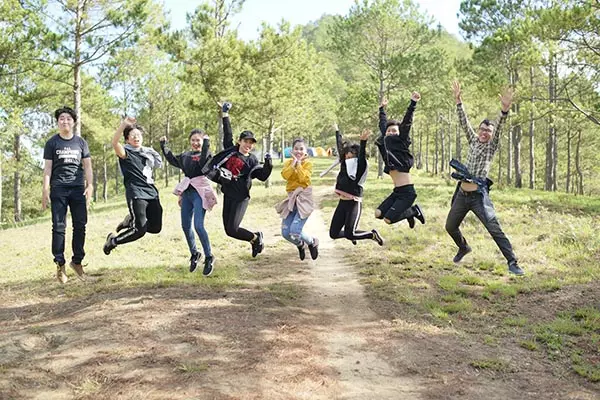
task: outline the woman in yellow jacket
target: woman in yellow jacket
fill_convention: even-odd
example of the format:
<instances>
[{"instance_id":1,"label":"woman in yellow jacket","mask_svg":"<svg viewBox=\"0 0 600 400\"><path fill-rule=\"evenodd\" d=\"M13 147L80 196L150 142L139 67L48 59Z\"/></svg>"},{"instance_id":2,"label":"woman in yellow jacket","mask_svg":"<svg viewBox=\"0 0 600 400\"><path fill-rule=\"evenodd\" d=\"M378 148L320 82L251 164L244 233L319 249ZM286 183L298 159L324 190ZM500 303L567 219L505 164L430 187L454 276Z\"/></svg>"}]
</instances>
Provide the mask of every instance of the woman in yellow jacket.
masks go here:
<instances>
[{"instance_id":1,"label":"woman in yellow jacket","mask_svg":"<svg viewBox=\"0 0 600 400\"><path fill-rule=\"evenodd\" d=\"M299 138L294 140L292 147L292 158L285 162L281 173L283 178L287 181L286 190L289 196L276 206L276 210L282 216L282 236L287 240L297 246L300 259L304 261L306 254L306 248L308 247L311 257L314 261L318 256L318 239L310 236L303 232L303 228L308 218L314 209L311 181L312 167L312 162L308 160L308 156L306 144L303 139Z\"/></svg>"}]
</instances>

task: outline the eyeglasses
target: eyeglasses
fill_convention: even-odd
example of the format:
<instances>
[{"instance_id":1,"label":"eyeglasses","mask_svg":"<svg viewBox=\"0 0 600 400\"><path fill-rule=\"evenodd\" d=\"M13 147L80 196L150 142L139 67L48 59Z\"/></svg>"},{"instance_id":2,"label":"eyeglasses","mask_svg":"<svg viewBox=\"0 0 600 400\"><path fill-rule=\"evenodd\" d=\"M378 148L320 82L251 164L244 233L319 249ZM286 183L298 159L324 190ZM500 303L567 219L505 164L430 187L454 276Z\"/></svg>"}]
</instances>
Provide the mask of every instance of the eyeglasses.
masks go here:
<instances>
[{"instance_id":1,"label":"eyeglasses","mask_svg":"<svg viewBox=\"0 0 600 400\"><path fill-rule=\"evenodd\" d=\"M493 131L492 129L488 128L479 127L479 130L480 132L489 133L491 134Z\"/></svg>"}]
</instances>

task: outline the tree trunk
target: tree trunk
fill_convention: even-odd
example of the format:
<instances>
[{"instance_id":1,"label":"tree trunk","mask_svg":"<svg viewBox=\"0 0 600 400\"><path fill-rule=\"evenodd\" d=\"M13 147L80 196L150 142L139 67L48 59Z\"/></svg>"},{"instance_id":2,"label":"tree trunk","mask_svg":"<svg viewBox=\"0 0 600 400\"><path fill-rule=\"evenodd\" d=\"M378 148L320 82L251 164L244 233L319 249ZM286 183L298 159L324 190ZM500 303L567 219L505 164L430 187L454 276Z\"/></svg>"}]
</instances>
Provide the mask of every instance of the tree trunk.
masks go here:
<instances>
[{"instance_id":1,"label":"tree trunk","mask_svg":"<svg viewBox=\"0 0 600 400\"><path fill-rule=\"evenodd\" d=\"M103 201L106 202L108 197L108 169L106 155L107 155L106 144L104 144L103 147L103 189L102 193Z\"/></svg>"},{"instance_id":2,"label":"tree trunk","mask_svg":"<svg viewBox=\"0 0 600 400\"><path fill-rule=\"evenodd\" d=\"M502 142L500 139L498 142L498 151L497 149L498 154L497 158L498 162L498 176L497 178L498 184L501 184L502 170Z\"/></svg>"},{"instance_id":3,"label":"tree trunk","mask_svg":"<svg viewBox=\"0 0 600 400\"><path fill-rule=\"evenodd\" d=\"M567 134L567 164L566 185L565 189L566 193L570 193L571 175L571 136L569 131Z\"/></svg>"},{"instance_id":4,"label":"tree trunk","mask_svg":"<svg viewBox=\"0 0 600 400\"><path fill-rule=\"evenodd\" d=\"M436 175L439 173L438 166L439 153L438 152L439 143L439 138L440 134L439 130L436 130L435 141L434 145L435 144L434 148L435 152L434 163L434 174Z\"/></svg>"},{"instance_id":5,"label":"tree trunk","mask_svg":"<svg viewBox=\"0 0 600 400\"><path fill-rule=\"evenodd\" d=\"M168 162L165 162L164 167L165 186L168 187L169 185L169 166ZM167 140L170 139L170 117L167 117L166 121L165 134L167 138Z\"/></svg>"},{"instance_id":6,"label":"tree trunk","mask_svg":"<svg viewBox=\"0 0 600 400\"><path fill-rule=\"evenodd\" d=\"M549 64L548 90L550 106L551 108L548 121L549 125L549 132L546 147L546 169L545 190L550 191L556 191L556 167L557 163L555 159L557 152L557 135L556 128L554 125L554 111L553 109L556 103L556 69L554 57L551 53Z\"/></svg>"},{"instance_id":7,"label":"tree trunk","mask_svg":"<svg viewBox=\"0 0 600 400\"><path fill-rule=\"evenodd\" d=\"M119 164L118 157L116 157L115 162L115 192L118 196L119 192L119 184L120 172L120 168Z\"/></svg>"},{"instance_id":8,"label":"tree trunk","mask_svg":"<svg viewBox=\"0 0 600 400\"><path fill-rule=\"evenodd\" d=\"M216 144L218 151L216 152L223 150L223 140L224 136L222 116L222 110L220 109L217 115L217 119L218 135L219 139L217 144Z\"/></svg>"},{"instance_id":9,"label":"tree trunk","mask_svg":"<svg viewBox=\"0 0 600 400\"><path fill-rule=\"evenodd\" d=\"M430 128L428 124L426 132L426 140L425 159L425 169L428 174L429 170L429 144Z\"/></svg>"},{"instance_id":10,"label":"tree trunk","mask_svg":"<svg viewBox=\"0 0 600 400\"><path fill-rule=\"evenodd\" d=\"M506 178L507 182L507 186L512 184L512 164L513 158L512 160L513 136L513 129L512 124L509 124L508 130L507 141L507 171L506 169L507 174Z\"/></svg>"},{"instance_id":11,"label":"tree trunk","mask_svg":"<svg viewBox=\"0 0 600 400\"><path fill-rule=\"evenodd\" d=\"M441 158L440 173L443 173L445 168L445 151L446 153L445 144L444 126L443 122L442 122L440 130L440 134L441 154Z\"/></svg>"},{"instance_id":12,"label":"tree trunk","mask_svg":"<svg viewBox=\"0 0 600 400\"><path fill-rule=\"evenodd\" d=\"M96 202L97 202L97 190L98 186L97 184L98 178L98 174L96 170L93 170L93 188L94 186L93 195L93 201Z\"/></svg>"},{"instance_id":13,"label":"tree trunk","mask_svg":"<svg viewBox=\"0 0 600 400\"><path fill-rule=\"evenodd\" d=\"M532 65L530 68L530 79L531 101L531 107L529 115L529 189L535 189L535 136L534 103L535 99L534 86L534 68Z\"/></svg>"},{"instance_id":14,"label":"tree trunk","mask_svg":"<svg viewBox=\"0 0 600 400\"><path fill-rule=\"evenodd\" d=\"M578 131L576 149L575 162L575 166L578 177L578 182L577 193L581 195L583 195L584 194L583 175L580 164L580 154L581 134L581 130Z\"/></svg>"},{"instance_id":15,"label":"tree trunk","mask_svg":"<svg viewBox=\"0 0 600 400\"><path fill-rule=\"evenodd\" d=\"M82 25L85 12L85 0L77 0L75 14L74 49L73 71L74 77L73 85L74 105L74 109L78 118L75 123L74 131L74 135L79 136L81 135L81 116L82 118L81 109L81 53L82 31L83 27Z\"/></svg>"},{"instance_id":16,"label":"tree trunk","mask_svg":"<svg viewBox=\"0 0 600 400\"><path fill-rule=\"evenodd\" d=\"M383 99L385 95L385 88L384 84L383 71L379 71L379 105ZM378 150L378 171L377 178L380 179L383 177L384 165L383 158L380 152Z\"/></svg>"},{"instance_id":17,"label":"tree trunk","mask_svg":"<svg viewBox=\"0 0 600 400\"><path fill-rule=\"evenodd\" d=\"M418 148L419 148L417 160L417 169L422 169L422 164L423 166L422 159L422 143L423 133L421 129L419 132L418 138L419 142Z\"/></svg>"},{"instance_id":18,"label":"tree trunk","mask_svg":"<svg viewBox=\"0 0 600 400\"><path fill-rule=\"evenodd\" d=\"M0 227L2 224L2 211L3 201L2 203L3 197L2 198L3 193L2 190L3 182L2 165L3 161L3 157L4 157L2 153L0 153Z\"/></svg>"},{"instance_id":19,"label":"tree trunk","mask_svg":"<svg viewBox=\"0 0 600 400\"><path fill-rule=\"evenodd\" d=\"M21 177L20 170L21 172L20 161L20 140L21 134L17 132L14 136L14 145L13 149L15 162L14 183L14 222L22 222L21 197Z\"/></svg>"},{"instance_id":20,"label":"tree trunk","mask_svg":"<svg viewBox=\"0 0 600 400\"><path fill-rule=\"evenodd\" d=\"M513 143L514 149L514 154L513 158L514 162L515 184L515 187L520 188L523 186L522 169L520 160L521 158L521 150L522 132L522 128L521 123L513 128L514 134L514 139Z\"/></svg>"},{"instance_id":21,"label":"tree trunk","mask_svg":"<svg viewBox=\"0 0 600 400\"><path fill-rule=\"evenodd\" d=\"M266 139L266 142L263 137L263 143L262 156L263 160L266 153L268 152L272 154L274 137L274 120L270 117L268 131ZM267 188L271 186L271 180L270 178L265 181L265 187L268 187Z\"/></svg>"}]
</instances>

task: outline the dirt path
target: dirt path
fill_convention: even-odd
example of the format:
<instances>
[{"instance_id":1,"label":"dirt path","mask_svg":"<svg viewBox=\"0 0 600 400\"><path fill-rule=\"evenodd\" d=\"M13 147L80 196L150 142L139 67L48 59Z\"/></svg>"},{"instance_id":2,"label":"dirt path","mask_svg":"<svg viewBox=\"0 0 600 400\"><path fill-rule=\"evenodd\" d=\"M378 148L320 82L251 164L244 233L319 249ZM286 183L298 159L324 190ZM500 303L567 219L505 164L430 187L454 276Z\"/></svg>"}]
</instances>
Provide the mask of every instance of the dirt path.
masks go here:
<instances>
[{"instance_id":1,"label":"dirt path","mask_svg":"<svg viewBox=\"0 0 600 400\"><path fill-rule=\"evenodd\" d=\"M337 399L419 399L422 383L413 377L402 377L377 353L372 350L371 341L381 341L382 337L375 337L380 331L380 322L371 310L365 297L363 288L358 281L358 276L353 267L348 265L344 258L343 250L335 246L334 242L329 236L321 211L317 209L310 218L306 229L320 238L321 256L312 268L307 283L311 291L306 307L310 309L321 310L327 315L326 323L320 327L319 338L326 343L327 352L325 363L338 371L339 375ZM361 243L351 250L360 253L360 246L375 245L371 243Z\"/></svg>"}]
</instances>

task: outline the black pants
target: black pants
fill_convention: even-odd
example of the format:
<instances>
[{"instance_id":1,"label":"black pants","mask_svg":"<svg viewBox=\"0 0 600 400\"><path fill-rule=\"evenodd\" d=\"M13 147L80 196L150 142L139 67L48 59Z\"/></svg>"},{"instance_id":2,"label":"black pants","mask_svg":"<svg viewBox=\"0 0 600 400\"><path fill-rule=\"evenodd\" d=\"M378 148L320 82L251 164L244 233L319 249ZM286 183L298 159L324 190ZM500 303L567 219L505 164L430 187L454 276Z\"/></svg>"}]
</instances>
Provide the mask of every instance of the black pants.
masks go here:
<instances>
[{"instance_id":1,"label":"black pants","mask_svg":"<svg viewBox=\"0 0 600 400\"><path fill-rule=\"evenodd\" d=\"M254 234L251 232L239 226L240 225L245 214L249 203L249 198L242 200L235 199L228 196L223 196L224 201L222 215L224 229L227 235L236 239L249 242L254 238Z\"/></svg>"},{"instance_id":2,"label":"black pants","mask_svg":"<svg viewBox=\"0 0 600 400\"><path fill-rule=\"evenodd\" d=\"M517 261L510 242L502 230L496 216L495 210L487 191L481 192L464 192L459 188L455 195L451 208L447 217L445 228L460 249L467 247L467 242L460 230L460 225L468 212L471 211L475 214L489 232L504 256L509 263Z\"/></svg>"},{"instance_id":3,"label":"black pants","mask_svg":"<svg viewBox=\"0 0 600 400\"><path fill-rule=\"evenodd\" d=\"M119 245L132 242L142 237L147 233L151 233L155 234L160 232L162 228L162 216L163 210L158 198L150 200L138 199L132 199L128 200L129 211L132 218L132 222L129 228L119 234L115 239L115 243Z\"/></svg>"},{"instance_id":4,"label":"black pants","mask_svg":"<svg viewBox=\"0 0 600 400\"><path fill-rule=\"evenodd\" d=\"M362 202L351 200L340 200L333 215L330 227L330 237L333 239L345 238L349 240L356 240L373 239L373 233L357 230L362 210Z\"/></svg>"},{"instance_id":5,"label":"black pants","mask_svg":"<svg viewBox=\"0 0 600 400\"><path fill-rule=\"evenodd\" d=\"M72 246L73 255L72 262L77 264L81 263L85 255L84 249L87 219L87 212L86 199L84 195L84 187L76 187L72 188L64 187L51 188L50 196L52 219L52 252L54 257L54 261L61 265L65 264L64 250L65 246L66 219L67 207L70 209L73 227Z\"/></svg>"},{"instance_id":6,"label":"black pants","mask_svg":"<svg viewBox=\"0 0 600 400\"><path fill-rule=\"evenodd\" d=\"M413 204L417 197L414 185L410 184L399 187L395 187L393 191L377 208L381 211L381 215L376 218L383 219L388 219L391 223L395 223L403 219L407 218L408 214L406 212Z\"/></svg>"}]
</instances>

